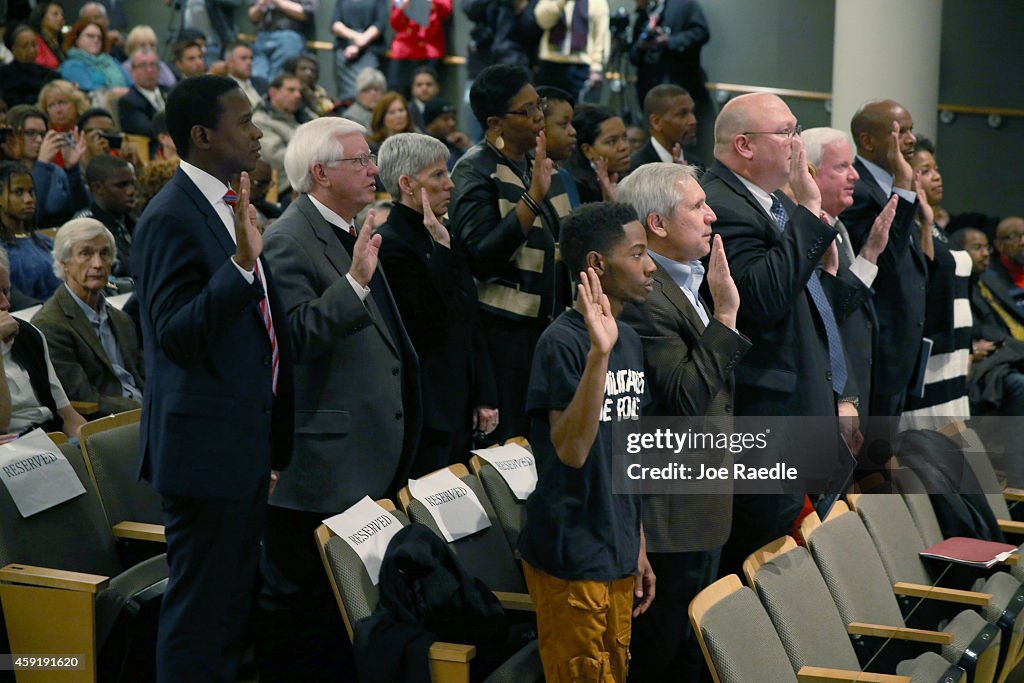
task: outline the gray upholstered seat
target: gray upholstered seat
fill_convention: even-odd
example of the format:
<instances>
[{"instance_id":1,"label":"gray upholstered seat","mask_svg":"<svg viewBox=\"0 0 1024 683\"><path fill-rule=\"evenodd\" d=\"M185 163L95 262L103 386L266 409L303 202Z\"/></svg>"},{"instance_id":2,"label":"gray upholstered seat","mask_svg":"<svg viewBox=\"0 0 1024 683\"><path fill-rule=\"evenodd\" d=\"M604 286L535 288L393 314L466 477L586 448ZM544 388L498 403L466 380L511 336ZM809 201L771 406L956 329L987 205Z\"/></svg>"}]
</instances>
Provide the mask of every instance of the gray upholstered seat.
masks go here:
<instances>
[{"instance_id":1,"label":"gray upholstered seat","mask_svg":"<svg viewBox=\"0 0 1024 683\"><path fill-rule=\"evenodd\" d=\"M519 536L525 524L525 502L518 499L494 466L477 455L471 461L471 466L481 482L488 498L492 504L501 528L516 558L520 557L517 550Z\"/></svg>"},{"instance_id":2,"label":"gray upholstered seat","mask_svg":"<svg viewBox=\"0 0 1024 683\"><path fill-rule=\"evenodd\" d=\"M493 591L526 593L526 586L520 564L516 559L501 527L496 512L479 479L469 474L462 465L456 465L464 474L457 475L478 497L491 523L490 527L448 544L463 565ZM423 524L443 538L442 533L431 515L420 501L410 498L407 509L411 521ZM398 494L401 499L408 488Z\"/></svg>"},{"instance_id":3,"label":"gray upholstered seat","mask_svg":"<svg viewBox=\"0 0 1024 683\"><path fill-rule=\"evenodd\" d=\"M9 609L4 613L13 647L19 639L28 638L34 642L41 636L38 630L53 631L59 638L61 625L74 624L78 628L94 619L95 653L83 653L92 658L88 666L95 667L95 656L102 650L120 614L130 601L156 598L163 594L168 574L165 556L161 554L132 567L122 566L107 519L78 446L63 442L59 447L83 485L85 493L27 518L21 516L6 487L0 486L0 566L4 567L3 582L0 593ZM83 615L62 614L60 619L46 621L42 613L39 620L23 619L15 603L26 600L24 590L43 591L48 589L27 587L35 585L30 570L14 570L24 565L109 577L109 584L99 584L99 589L77 588L56 591L64 599L73 595L95 595L95 599L73 604L88 606ZM86 583L96 580L85 577ZM71 583L78 583L72 576Z\"/></svg>"},{"instance_id":4,"label":"gray upholstered seat","mask_svg":"<svg viewBox=\"0 0 1024 683\"><path fill-rule=\"evenodd\" d=\"M769 680L775 683L796 683L797 677L768 615L750 588L742 587L709 607L698 625L707 652L721 683L761 683Z\"/></svg>"},{"instance_id":5,"label":"gray upholstered seat","mask_svg":"<svg viewBox=\"0 0 1024 683\"><path fill-rule=\"evenodd\" d=\"M163 525L161 498L148 481L138 479L138 461L140 444L139 427L139 410L126 413L91 422L83 428L82 436L83 452L111 526L126 521Z\"/></svg>"},{"instance_id":6,"label":"gray upholstered seat","mask_svg":"<svg viewBox=\"0 0 1024 683\"><path fill-rule=\"evenodd\" d=\"M807 666L825 667L854 671L861 671L856 653L851 643L844 624L821 575L807 550L801 547L795 547L763 564L757 571L754 579L757 592L771 619L795 671ZM950 663L937 654L928 652L914 659L900 662L898 670L900 675L912 676L912 680L933 683L940 680L950 667Z\"/></svg>"},{"instance_id":7,"label":"gray upholstered seat","mask_svg":"<svg viewBox=\"0 0 1024 683\"><path fill-rule=\"evenodd\" d=\"M361 560L348 544L322 526L316 532L330 580L334 588L348 633L352 638L352 624L371 615L377 604L379 597L378 589L372 582ZM542 683L543 672L536 641L532 641L515 653L486 679L484 683ZM387 511L404 526L409 524L409 519L403 512L396 510Z\"/></svg>"},{"instance_id":8,"label":"gray upholstered seat","mask_svg":"<svg viewBox=\"0 0 1024 683\"><path fill-rule=\"evenodd\" d=\"M845 624L858 622L896 626L905 626L904 619L892 590L892 583L867 530L858 515L847 512L826 521L813 532L808 540L808 546ZM971 611L963 610L941 629L953 634L953 644L942 646L942 655L948 662L958 663L969 645L988 624L981 616ZM999 633L992 640L998 652Z\"/></svg>"}]
</instances>

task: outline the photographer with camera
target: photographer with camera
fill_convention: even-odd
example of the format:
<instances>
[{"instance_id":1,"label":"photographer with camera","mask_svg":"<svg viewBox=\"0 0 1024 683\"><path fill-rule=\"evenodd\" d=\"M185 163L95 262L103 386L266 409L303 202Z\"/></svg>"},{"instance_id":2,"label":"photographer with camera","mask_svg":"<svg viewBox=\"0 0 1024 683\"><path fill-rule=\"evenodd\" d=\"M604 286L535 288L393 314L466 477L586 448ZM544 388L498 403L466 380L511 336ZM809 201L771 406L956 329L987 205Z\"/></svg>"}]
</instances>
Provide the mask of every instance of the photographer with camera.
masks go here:
<instances>
[{"instance_id":1,"label":"photographer with camera","mask_svg":"<svg viewBox=\"0 0 1024 683\"><path fill-rule=\"evenodd\" d=\"M2 138L3 159L20 162L33 177L36 198L34 220L39 227L50 227L59 225L71 217L74 212L88 205L88 198L79 161L85 150L85 142L77 132L62 133L49 129L47 117L38 108L28 105L19 105L10 109L6 123L11 127ZM54 161L59 152L63 154L65 167L61 168Z\"/></svg>"},{"instance_id":2,"label":"photographer with camera","mask_svg":"<svg viewBox=\"0 0 1024 683\"><path fill-rule=\"evenodd\" d=\"M91 160L99 155L110 155L122 158L130 163L140 172L144 168L144 164L136 148L116 127L112 115L108 110L100 108L91 108L83 113L79 118L78 127L86 141L86 149L82 159L84 173Z\"/></svg>"},{"instance_id":3,"label":"photographer with camera","mask_svg":"<svg viewBox=\"0 0 1024 683\"><path fill-rule=\"evenodd\" d=\"M710 38L708 24L698 0L636 0L637 13L630 50L630 61L637 69L637 102L644 102L647 92L655 86L664 83L673 83L686 89L697 104L699 118L713 122L714 115L700 112L702 103L711 104L705 84L706 76L700 64L700 51Z\"/></svg>"}]
</instances>

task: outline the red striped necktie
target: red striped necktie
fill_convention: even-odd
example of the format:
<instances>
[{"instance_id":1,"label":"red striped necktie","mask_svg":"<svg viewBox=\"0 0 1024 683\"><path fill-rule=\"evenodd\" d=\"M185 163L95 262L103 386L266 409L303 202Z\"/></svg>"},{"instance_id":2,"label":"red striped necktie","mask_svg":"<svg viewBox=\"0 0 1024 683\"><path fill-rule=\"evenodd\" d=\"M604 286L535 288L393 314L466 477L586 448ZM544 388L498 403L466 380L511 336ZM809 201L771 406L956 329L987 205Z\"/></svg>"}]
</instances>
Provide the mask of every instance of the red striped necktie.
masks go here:
<instances>
[{"instance_id":1,"label":"red striped necktie","mask_svg":"<svg viewBox=\"0 0 1024 683\"><path fill-rule=\"evenodd\" d=\"M275 396L277 391L279 367L279 350L274 326L269 307L269 302L265 286L261 277L258 262L254 268L254 277L261 287L264 293L259 303L260 312L270 341L272 353L272 389ZM238 195L230 188L222 199L233 211L237 208Z\"/></svg>"}]
</instances>

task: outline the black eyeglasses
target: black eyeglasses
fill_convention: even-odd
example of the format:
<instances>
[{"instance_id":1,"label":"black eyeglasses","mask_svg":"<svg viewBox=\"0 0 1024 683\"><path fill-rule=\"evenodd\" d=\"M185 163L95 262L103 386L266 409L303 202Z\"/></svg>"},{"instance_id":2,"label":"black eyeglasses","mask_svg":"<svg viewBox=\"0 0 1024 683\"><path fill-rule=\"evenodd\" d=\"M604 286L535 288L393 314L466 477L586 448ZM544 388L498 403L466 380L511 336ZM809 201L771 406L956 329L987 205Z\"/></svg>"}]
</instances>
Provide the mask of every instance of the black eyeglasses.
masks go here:
<instances>
[{"instance_id":1,"label":"black eyeglasses","mask_svg":"<svg viewBox=\"0 0 1024 683\"><path fill-rule=\"evenodd\" d=\"M547 100L542 98L539 101L527 104L520 110L513 110L506 112L506 116L511 115L522 116L532 118L538 113L542 113L546 107L547 103Z\"/></svg>"},{"instance_id":2,"label":"black eyeglasses","mask_svg":"<svg viewBox=\"0 0 1024 683\"><path fill-rule=\"evenodd\" d=\"M777 135L784 136L790 140L794 137L801 134L803 128L798 124L793 128L780 131L746 131L741 134L746 135Z\"/></svg>"},{"instance_id":3,"label":"black eyeglasses","mask_svg":"<svg viewBox=\"0 0 1024 683\"><path fill-rule=\"evenodd\" d=\"M336 162L351 161L358 163L359 166L364 167L372 163L376 165L377 158L375 154L366 154L361 156L337 159Z\"/></svg>"}]
</instances>

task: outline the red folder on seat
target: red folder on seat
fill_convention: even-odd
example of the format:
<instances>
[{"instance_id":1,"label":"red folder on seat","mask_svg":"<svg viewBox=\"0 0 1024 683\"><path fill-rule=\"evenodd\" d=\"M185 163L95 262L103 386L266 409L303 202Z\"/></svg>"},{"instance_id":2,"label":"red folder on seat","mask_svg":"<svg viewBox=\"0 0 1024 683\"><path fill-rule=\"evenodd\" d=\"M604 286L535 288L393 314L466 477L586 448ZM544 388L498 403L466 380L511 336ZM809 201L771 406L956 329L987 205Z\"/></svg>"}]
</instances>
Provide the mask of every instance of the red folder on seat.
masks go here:
<instances>
[{"instance_id":1,"label":"red folder on seat","mask_svg":"<svg viewBox=\"0 0 1024 683\"><path fill-rule=\"evenodd\" d=\"M952 537L920 552L920 556L946 561L950 561L972 566L988 568L999 562L1003 562L1018 551L1017 547L1011 544L988 541L964 537Z\"/></svg>"}]
</instances>

